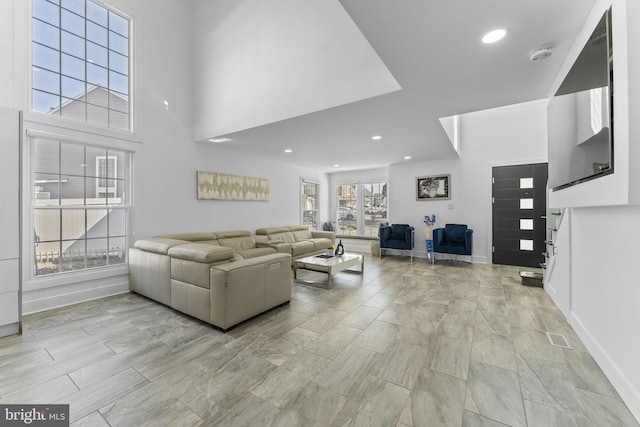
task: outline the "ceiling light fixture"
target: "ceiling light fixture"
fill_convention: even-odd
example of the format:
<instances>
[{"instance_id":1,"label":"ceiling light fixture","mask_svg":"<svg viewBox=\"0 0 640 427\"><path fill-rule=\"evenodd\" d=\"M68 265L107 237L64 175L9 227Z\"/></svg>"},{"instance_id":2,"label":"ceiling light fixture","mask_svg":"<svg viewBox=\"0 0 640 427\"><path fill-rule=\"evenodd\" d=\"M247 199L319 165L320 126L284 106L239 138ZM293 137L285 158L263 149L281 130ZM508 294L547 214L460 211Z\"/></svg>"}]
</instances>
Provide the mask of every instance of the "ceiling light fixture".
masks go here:
<instances>
[{"instance_id":1,"label":"ceiling light fixture","mask_svg":"<svg viewBox=\"0 0 640 427\"><path fill-rule=\"evenodd\" d=\"M287 153L292 153L292 150L290 149L285 149L284 152Z\"/></svg>"},{"instance_id":2,"label":"ceiling light fixture","mask_svg":"<svg viewBox=\"0 0 640 427\"><path fill-rule=\"evenodd\" d=\"M409 156L405 156L404 158L405 160L409 160L413 157Z\"/></svg>"},{"instance_id":3,"label":"ceiling light fixture","mask_svg":"<svg viewBox=\"0 0 640 427\"><path fill-rule=\"evenodd\" d=\"M502 29L497 29L495 30L490 32L486 34L482 37L482 42L486 44L489 44L494 43L502 39L506 34L506 30Z\"/></svg>"},{"instance_id":4,"label":"ceiling light fixture","mask_svg":"<svg viewBox=\"0 0 640 427\"><path fill-rule=\"evenodd\" d=\"M229 138L211 138L207 140L210 142L217 143L219 143L228 142L232 140Z\"/></svg>"},{"instance_id":5,"label":"ceiling light fixture","mask_svg":"<svg viewBox=\"0 0 640 427\"><path fill-rule=\"evenodd\" d=\"M373 140L379 140L383 138L380 135L376 135L371 138Z\"/></svg>"},{"instance_id":6,"label":"ceiling light fixture","mask_svg":"<svg viewBox=\"0 0 640 427\"><path fill-rule=\"evenodd\" d=\"M334 164L333 167L336 168L340 166L339 164Z\"/></svg>"}]
</instances>

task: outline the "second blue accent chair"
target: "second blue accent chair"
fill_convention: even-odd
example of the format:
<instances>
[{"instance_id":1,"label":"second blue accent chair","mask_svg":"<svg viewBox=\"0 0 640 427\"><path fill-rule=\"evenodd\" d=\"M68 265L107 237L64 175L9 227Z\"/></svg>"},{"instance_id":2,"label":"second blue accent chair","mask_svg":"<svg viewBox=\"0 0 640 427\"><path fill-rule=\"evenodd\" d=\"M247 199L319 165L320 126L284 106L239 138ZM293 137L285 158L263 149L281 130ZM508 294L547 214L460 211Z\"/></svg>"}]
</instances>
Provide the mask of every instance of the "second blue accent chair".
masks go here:
<instances>
[{"instance_id":1,"label":"second blue accent chair","mask_svg":"<svg viewBox=\"0 0 640 427\"><path fill-rule=\"evenodd\" d=\"M380 227L380 258L382 255L382 248L392 249L407 250L411 251L411 262L412 260L412 250L414 246L414 227L410 226L407 224L392 224L389 226Z\"/></svg>"},{"instance_id":2,"label":"second blue accent chair","mask_svg":"<svg viewBox=\"0 0 640 427\"><path fill-rule=\"evenodd\" d=\"M460 255L467 255L472 257L472 244L473 230L468 228L466 224L446 224L444 228L438 228L433 230L433 235L434 253L444 253Z\"/></svg>"}]
</instances>

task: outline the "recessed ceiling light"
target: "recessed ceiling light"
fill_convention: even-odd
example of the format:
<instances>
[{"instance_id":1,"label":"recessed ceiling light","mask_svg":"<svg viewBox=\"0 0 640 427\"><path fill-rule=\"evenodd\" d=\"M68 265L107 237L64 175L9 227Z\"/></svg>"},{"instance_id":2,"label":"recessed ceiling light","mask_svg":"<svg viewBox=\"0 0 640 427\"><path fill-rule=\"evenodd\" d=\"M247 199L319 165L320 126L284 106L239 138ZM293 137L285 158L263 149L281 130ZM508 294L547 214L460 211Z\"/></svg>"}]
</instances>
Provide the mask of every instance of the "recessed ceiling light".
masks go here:
<instances>
[{"instance_id":1,"label":"recessed ceiling light","mask_svg":"<svg viewBox=\"0 0 640 427\"><path fill-rule=\"evenodd\" d=\"M215 143L219 143L228 142L232 140L229 138L212 138L207 141L209 141Z\"/></svg>"},{"instance_id":2,"label":"recessed ceiling light","mask_svg":"<svg viewBox=\"0 0 640 427\"><path fill-rule=\"evenodd\" d=\"M287 153L292 153L292 150L290 149L285 149L284 152Z\"/></svg>"},{"instance_id":3,"label":"recessed ceiling light","mask_svg":"<svg viewBox=\"0 0 640 427\"><path fill-rule=\"evenodd\" d=\"M333 167L336 168L340 166L339 164L334 164Z\"/></svg>"},{"instance_id":4,"label":"recessed ceiling light","mask_svg":"<svg viewBox=\"0 0 640 427\"><path fill-rule=\"evenodd\" d=\"M169 106L169 104L167 100L163 100L163 103L167 109Z\"/></svg>"},{"instance_id":5,"label":"recessed ceiling light","mask_svg":"<svg viewBox=\"0 0 640 427\"><path fill-rule=\"evenodd\" d=\"M482 37L482 42L486 44L494 43L502 39L506 34L506 30L502 29L497 29L495 30L490 32L486 34Z\"/></svg>"},{"instance_id":6,"label":"recessed ceiling light","mask_svg":"<svg viewBox=\"0 0 640 427\"><path fill-rule=\"evenodd\" d=\"M373 136L371 139L374 140L378 140L382 139L382 136L378 135Z\"/></svg>"},{"instance_id":7,"label":"recessed ceiling light","mask_svg":"<svg viewBox=\"0 0 640 427\"><path fill-rule=\"evenodd\" d=\"M409 160L413 157L409 156L405 156L404 158L405 160Z\"/></svg>"}]
</instances>

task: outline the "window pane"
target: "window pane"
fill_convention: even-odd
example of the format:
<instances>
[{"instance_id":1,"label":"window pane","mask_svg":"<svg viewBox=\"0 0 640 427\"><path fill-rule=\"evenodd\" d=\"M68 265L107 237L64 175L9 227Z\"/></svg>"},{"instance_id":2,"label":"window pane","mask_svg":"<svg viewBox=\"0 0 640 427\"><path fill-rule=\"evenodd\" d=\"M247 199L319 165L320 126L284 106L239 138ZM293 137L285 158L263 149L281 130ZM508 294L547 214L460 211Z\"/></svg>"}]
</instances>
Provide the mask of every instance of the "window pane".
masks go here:
<instances>
[{"instance_id":1,"label":"window pane","mask_svg":"<svg viewBox=\"0 0 640 427\"><path fill-rule=\"evenodd\" d=\"M34 148L34 168L35 172L41 172L53 174L59 174L59 142L57 141L46 139L35 139Z\"/></svg>"},{"instance_id":2,"label":"window pane","mask_svg":"<svg viewBox=\"0 0 640 427\"><path fill-rule=\"evenodd\" d=\"M32 21L33 27L33 41L37 42L55 49L59 49L60 41L60 31L58 28L48 24L34 18Z\"/></svg>"},{"instance_id":3,"label":"window pane","mask_svg":"<svg viewBox=\"0 0 640 427\"><path fill-rule=\"evenodd\" d=\"M357 234L357 184L348 184L344 185L339 185L337 193L338 195L337 222L337 232L341 234L353 235Z\"/></svg>"},{"instance_id":4,"label":"window pane","mask_svg":"<svg viewBox=\"0 0 640 427\"><path fill-rule=\"evenodd\" d=\"M32 110L34 111L48 113L54 113L53 109L54 110L58 108L60 104L60 100L59 96L53 95L36 90L32 90ZM59 111L56 113L59 114Z\"/></svg>"},{"instance_id":5,"label":"window pane","mask_svg":"<svg viewBox=\"0 0 640 427\"><path fill-rule=\"evenodd\" d=\"M87 38L88 40L104 47L107 47L107 32L106 28L88 21L87 24Z\"/></svg>"},{"instance_id":6,"label":"window pane","mask_svg":"<svg viewBox=\"0 0 640 427\"><path fill-rule=\"evenodd\" d=\"M109 52L109 64L111 69L127 76L129 71L128 68L128 58L111 50Z\"/></svg>"},{"instance_id":7,"label":"window pane","mask_svg":"<svg viewBox=\"0 0 640 427\"><path fill-rule=\"evenodd\" d=\"M123 113L116 111L110 110L109 126L116 129L128 130L130 127L129 120L129 116L127 113Z\"/></svg>"},{"instance_id":8,"label":"window pane","mask_svg":"<svg viewBox=\"0 0 640 427\"><path fill-rule=\"evenodd\" d=\"M34 226L36 237L36 241L43 242L57 241L60 240L61 234L60 223L61 211L57 209L34 209Z\"/></svg>"},{"instance_id":9,"label":"window pane","mask_svg":"<svg viewBox=\"0 0 640 427\"><path fill-rule=\"evenodd\" d=\"M87 18L94 22L99 24L105 27L107 26L107 10L104 8L88 0L87 5Z\"/></svg>"},{"instance_id":10,"label":"window pane","mask_svg":"<svg viewBox=\"0 0 640 427\"><path fill-rule=\"evenodd\" d=\"M86 104L80 100L76 99L62 98L63 107L61 109L61 116L75 119L85 121L86 113Z\"/></svg>"},{"instance_id":11,"label":"window pane","mask_svg":"<svg viewBox=\"0 0 640 427\"><path fill-rule=\"evenodd\" d=\"M100 238L108 236L108 232L107 228L108 224L108 220L107 213L109 212L105 209L87 209L87 238Z\"/></svg>"},{"instance_id":12,"label":"window pane","mask_svg":"<svg viewBox=\"0 0 640 427\"><path fill-rule=\"evenodd\" d=\"M98 178L88 177L86 180L86 205L106 205L107 201L106 197L103 192L98 186ZM102 196L99 194L102 193Z\"/></svg>"},{"instance_id":13,"label":"window pane","mask_svg":"<svg viewBox=\"0 0 640 427\"><path fill-rule=\"evenodd\" d=\"M34 183L34 197L36 206L54 206L59 204L60 183L60 179L59 175L39 173L36 173Z\"/></svg>"},{"instance_id":14,"label":"window pane","mask_svg":"<svg viewBox=\"0 0 640 427\"><path fill-rule=\"evenodd\" d=\"M109 238L109 249L108 264L112 265L116 264L120 264L124 263L126 259L125 255L127 246L125 237L118 237L114 238Z\"/></svg>"},{"instance_id":15,"label":"window pane","mask_svg":"<svg viewBox=\"0 0 640 427\"><path fill-rule=\"evenodd\" d=\"M86 165L85 164L85 157L84 146L76 144L72 144L63 142L61 145L61 174L66 175L70 175L83 177L85 174Z\"/></svg>"},{"instance_id":16,"label":"window pane","mask_svg":"<svg viewBox=\"0 0 640 427\"><path fill-rule=\"evenodd\" d=\"M533 219L520 219L520 229L523 230L533 230Z\"/></svg>"},{"instance_id":17,"label":"window pane","mask_svg":"<svg viewBox=\"0 0 640 427\"><path fill-rule=\"evenodd\" d=\"M58 7L45 0L33 0L33 16L39 19L49 23L55 26L59 27L59 11Z\"/></svg>"},{"instance_id":18,"label":"window pane","mask_svg":"<svg viewBox=\"0 0 640 427\"><path fill-rule=\"evenodd\" d=\"M92 105L99 106L104 108L108 108L110 94L105 88L101 87L95 87L87 93L87 102Z\"/></svg>"},{"instance_id":19,"label":"window pane","mask_svg":"<svg viewBox=\"0 0 640 427\"><path fill-rule=\"evenodd\" d=\"M106 238L102 239L87 239L87 267L91 268L94 267L107 266L108 243Z\"/></svg>"},{"instance_id":20,"label":"window pane","mask_svg":"<svg viewBox=\"0 0 640 427\"><path fill-rule=\"evenodd\" d=\"M56 72L60 72L60 56L59 51L34 43L33 46L33 64L35 67L44 68Z\"/></svg>"},{"instance_id":21,"label":"window pane","mask_svg":"<svg viewBox=\"0 0 640 427\"><path fill-rule=\"evenodd\" d=\"M109 49L116 51L124 55L128 55L128 39L125 38L117 34L112 31L109 31Z\"/></svg>"},{"instance_id":22,"label":"window pane","mask_svg":"<svg viewBox=\"0 0 640 427\"><path fill-rule=\"evenodd\" d=\"M529 198L527 199L520 199L520 209L533 209L533 199Z\"/></svg>"},{"instance_id":23,"label":"window pane","mask_svg":"<svg viewBox=\"0 0 640 427\"><path fill-rule=\"evenodd\" d=\"M54 94L60 94L60 83L59 74L34 67L33 68L33 88L48 92Z\"/></svg>"},{"instance_id":24,"label":"window pane","mask_svg":"<svg viewBox=\"0 0 640 427\"><path fill-rule=\"evenodd\" d=\"M77 240L82 238L86 233L85 209L61 209L62 217L62 240L75 242ZM63 249L67 246L73 245L67 241L67 245L63 245Z\"/></svg>"},{"instance_id":25,"label":"window pane","mask_svg":"<svg viewBox=\"0 0 640 427\"><path fill-rule=\"evenodd\" d=\"M70 77L73 77L81 80L85 80L85 61L76 58L62 53L62 73Z\"/></svg>"},{"instance_id":26,"label":"window pane","mask_svg":"<svg viewBox=\"0 0 640 427\"><path fill-rule=\"evenodd\" d=\"M533 188L533 178L520 178L520 188L522 189Z\"/></svg>"},{"instance_id":27,"label":"window pane","mask_svg":"<svg viewBox=\"0 0 640 427\"><path fill-rule=\"evenodd\" d=\"M119 236L126 236L126 211L123 209L111 209L109 212L108 225L109 223L109 233L108 233L110 237Z\"/></svg>"},{"instance_id":28,"label":"window pane","mask_svg":"<svg viewBox=\"0 0 640 427\"><path fill-rule=\"evenodd\" d=\"M85 257L85 239L80 239L82 240L67 242L63 242L63 247L67 248L63 252L63 254L60 267L63 272L82 270L86 268Z\"/></svg>"},{"instance_id":29,"label":"window pane","mask_svg":"<svg viewBox=\"0 0 640 427\"><path fill-rule=\"evenodd\" d=\"M127 20L110 11L109 12L109 29L116 32L125 37L128 38L129 34L128 28L129 24Z\"/></svg>"},{"instance_id":30,"label":"window pane","mask_svg":"<svg viewBox=\"0 0 640 427\"><path fill-rule=\"evenodd\" d=\"M62 30L62 52L72 55L79 58L84 59L85 57L85 42L83 38L77 36ZM84 66L83 62L81 66Z\"/></svg>"},{"instance_id":31,"label":"window pane","mask_svg":"<svg viewBox=\"0 0 640 427\"><path fill-rule=\"evenodd\" d=\"M108 87L108 73L106 69L102 67L89 63L87 66L87 82L92 85L104 87Z\"/></svg>"},{"instance_id":32,"label":"window pane","mask_svg":"<svg viewBox=\"0 0 640 427\"><path fill-rule=\"evenodd\" d=\"M87 122L107 126L108 122L109 113L106 108L99 107L89 104L87 106Z\"/></svg>"},{"instance_id":33,"label":"window pane","mask_svg":"<svg viewBox=\"0 0 640 427\"><path fill-rule=\"evenodd\" d=\"M61 205L68 206L85 206L85 201L84 197L85 191L85 178L81 176L61 175L61 194L60 192Z\"/></svg>"},{"instance_id":34,"label":"window pane","mask_svg":"<svg viewBox=\"0 0 640 427\"><path fill-rule=\"evenodd\" d=\"M83 0L62 0L62 2L61 6L83 17L85 16L85 1Z\"/></svg>"},{"instance_id":35,"label":"window pane","mask_svg":"<svg viewBox=\"0 0 640 427\"><path fill-rule=\"evenodd\" d=\"M114 90L122 94L127 95L128 93L128 78L116 72L110 71L109 74L109 89Z\"/></svg>"},{"instance_id":36,"label":"window pane","mask_svg":"<svg viewBox=\"0 0 640 427\"><path fill-rule=\"evenodd\" d=\"M527 251L533 251L533 240L526 240L522 239L521 241L520 239L520 250Z\"/></svg>"},{"instance_id":37,"label":"window pane","mask_svg":"<svg viewBox=\"0 0 640 427\"><path fill-rule=\"evenodd\" d=\"M60 241L56 241L54 242L38 243L35 247L34 253L36 265L35 270L36 275L39 275L55 273L60 271Z\"/></svg>"},{"instance_id":38,"label":"window pane","mask_svg":"<svg viewBox=\"0 0 640 427\"><path fill-rule=\"evenodd\" d=\"M85 36L85 20L81 17L77 15L66 10L62 9L61 16L61 28L77 35L84 38Z\"/></svg>"},{"instance_id":39,"label":"window pane","mask_svg":"<svg viewBox=\"0 0 640 427\"><path fill-rule=\"evenodd\" d=\"M85 83L84 81L62 76L62 96L69 98L78 98L85 93Z\"/></svg>"},{"instance_id":40,"label":"window pane","mask_svg":"<svg viewBox=\"0 0 640 427\"><path fill-rule=\"evenodd\" d=\"M94 43L88 42L87 45L87 56L88 62L92 64L96 64L106 68L109 65L108 60L108 53L107 49Z\"/></svg>"},{"instance_id":41,"label":"window pane","mask_svg":"<svg viewBox=\"0 0 640 427\"><path fill-rule=\"evenodd\" d=\"M116 192L115 197L109 199L108 204L112 206L124 205L127 203L126 196L126 180L122 179L117 179L115 183Z\"/></svg>"}]
</instances>

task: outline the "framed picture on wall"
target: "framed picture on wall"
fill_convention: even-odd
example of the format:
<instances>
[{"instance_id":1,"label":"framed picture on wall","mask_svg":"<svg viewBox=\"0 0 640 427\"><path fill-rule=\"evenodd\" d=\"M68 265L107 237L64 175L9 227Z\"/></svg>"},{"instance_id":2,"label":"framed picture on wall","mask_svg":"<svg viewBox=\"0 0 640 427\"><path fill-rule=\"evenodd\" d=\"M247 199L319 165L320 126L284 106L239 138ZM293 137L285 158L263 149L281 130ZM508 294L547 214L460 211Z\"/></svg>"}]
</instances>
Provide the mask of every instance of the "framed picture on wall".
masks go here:
<instances>
[{"instance_id":1,"label":"framed picture on wall","mask_svg":"<svg viewBox=\"0 0 640 427\"><path fill-rule=\"evenodd\" d=\"M420 201L425 200L445 200L450 199L451 195L450 179L450 175L440 175L420 177L416 177L416 200Z\"/></svg>"}]
</instances>

